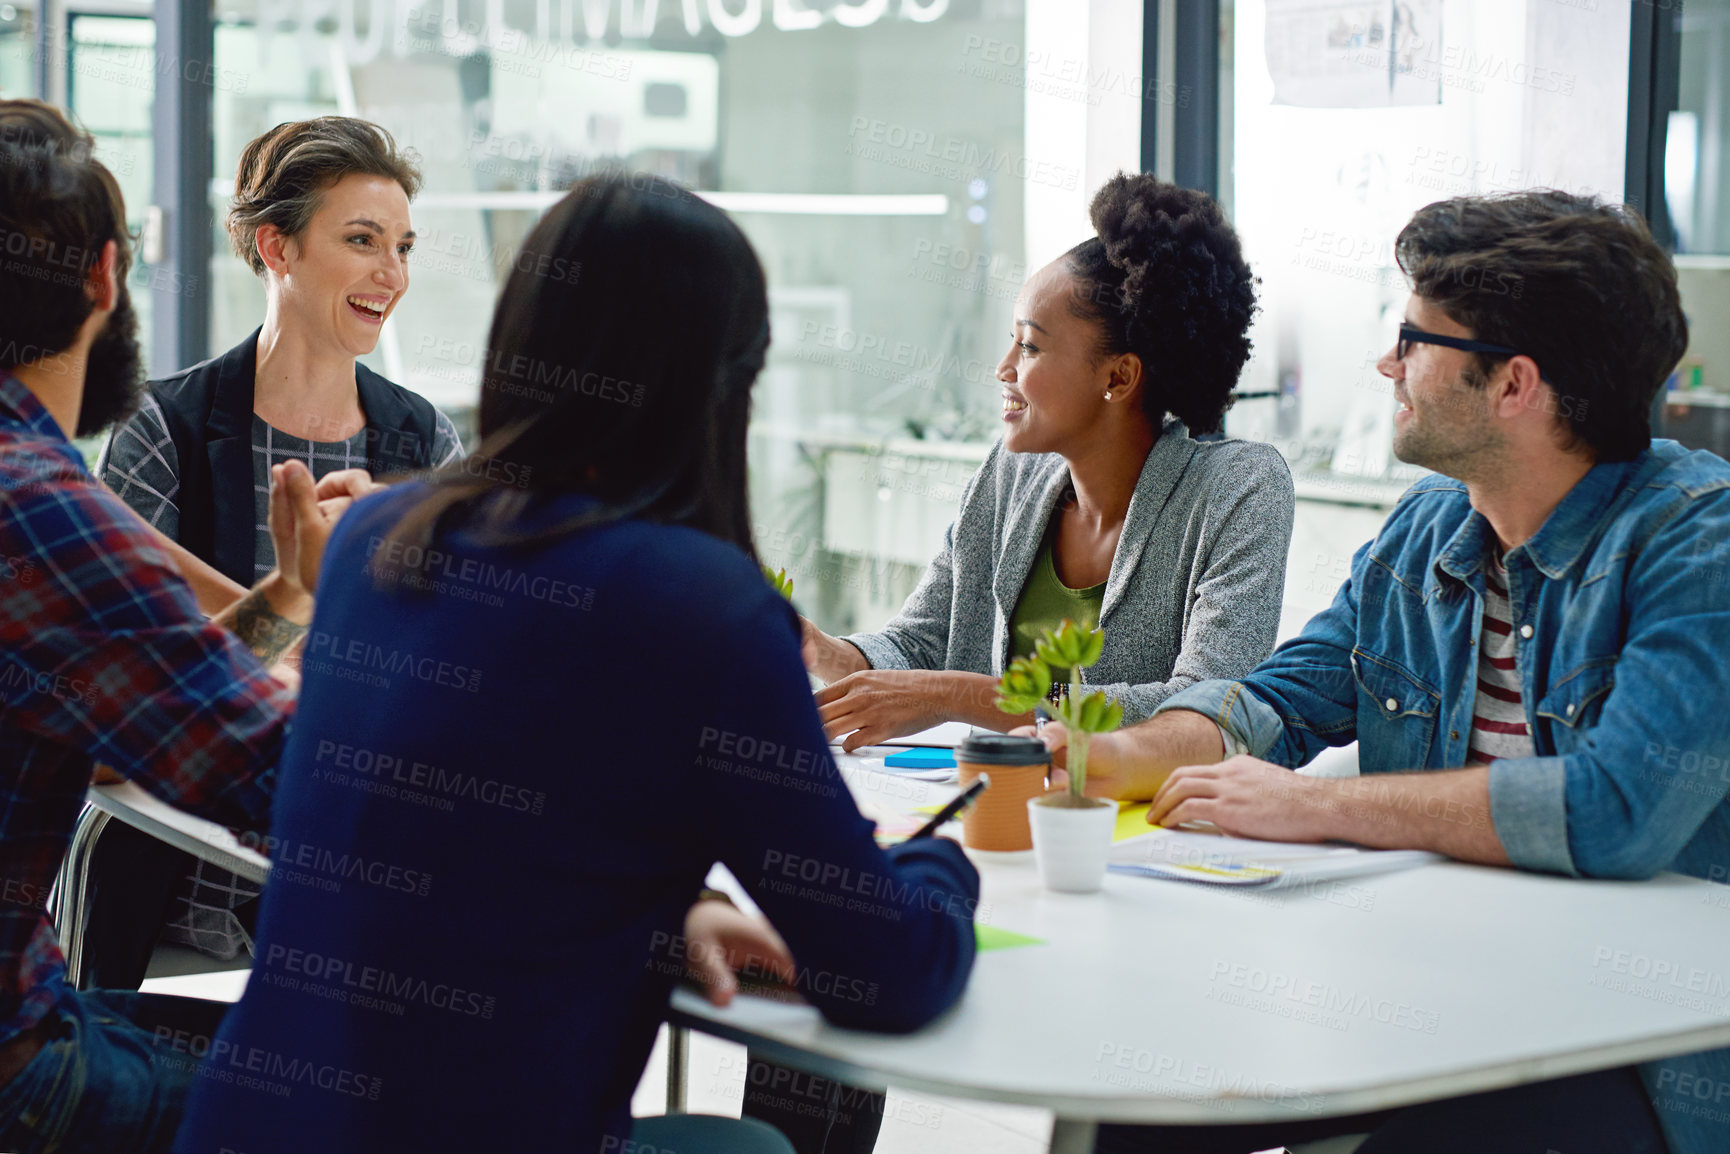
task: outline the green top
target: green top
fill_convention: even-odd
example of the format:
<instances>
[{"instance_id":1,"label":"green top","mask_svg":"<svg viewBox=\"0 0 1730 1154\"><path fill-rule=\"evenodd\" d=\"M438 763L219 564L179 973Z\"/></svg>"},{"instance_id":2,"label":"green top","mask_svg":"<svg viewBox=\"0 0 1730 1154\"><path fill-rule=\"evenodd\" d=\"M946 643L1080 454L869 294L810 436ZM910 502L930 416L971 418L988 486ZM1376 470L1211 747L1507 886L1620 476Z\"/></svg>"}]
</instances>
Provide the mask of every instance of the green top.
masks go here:
<instances>
[{"instance_id":1,"label":"green top","mask_svg":"<svg viewBox=\"0 0 1730 1154\"><path fill-rule=\"evenodd\" d=\"M1031 655L1043 631L1056 629L1065 617L1079 626L1094 628L1098 625L1106 582L1084 589L1072 589L1063 584L1055 570L1054 555L1055 532L1048 532L1013 611L1009 625L1012 657ZM1067 668L1052 667L1053 681L1067 683L1071 674Z\"/></svg>"}]
</instances>

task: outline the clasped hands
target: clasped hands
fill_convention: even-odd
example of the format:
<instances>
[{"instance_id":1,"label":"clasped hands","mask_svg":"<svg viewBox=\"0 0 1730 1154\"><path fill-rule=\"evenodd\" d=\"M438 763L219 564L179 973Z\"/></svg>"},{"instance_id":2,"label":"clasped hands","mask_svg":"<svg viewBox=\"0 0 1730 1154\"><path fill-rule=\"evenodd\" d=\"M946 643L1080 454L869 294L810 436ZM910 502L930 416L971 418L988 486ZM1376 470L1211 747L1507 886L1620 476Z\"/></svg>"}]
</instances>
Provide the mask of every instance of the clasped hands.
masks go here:
<instances>
[{"instance_id":1,"label":"clasped hands","mask_svg":"<svg viewBox=\"0 0 1730 1154\"><path fill-rule=\"evenodd\" d=\"M335 471L316 481L303 463L294 460L271 467L271 487L267 520L277 558L277 571L287 591L309 597L315 592L324 548L335 525L355 500L382 489L363 468Z\"/></svg>"}]
</instances>

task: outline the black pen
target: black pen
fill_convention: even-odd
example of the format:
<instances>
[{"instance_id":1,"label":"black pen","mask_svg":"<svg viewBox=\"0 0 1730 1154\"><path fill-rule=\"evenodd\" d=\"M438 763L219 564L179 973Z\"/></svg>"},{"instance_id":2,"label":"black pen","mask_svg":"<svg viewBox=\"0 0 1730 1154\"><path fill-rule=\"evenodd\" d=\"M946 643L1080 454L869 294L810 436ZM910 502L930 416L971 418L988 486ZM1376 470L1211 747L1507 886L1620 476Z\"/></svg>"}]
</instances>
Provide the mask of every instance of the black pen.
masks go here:
<instances>
[{"instance_id":1,"label":"black pen","mask_svg":"<svg viewBox=\"0 0 1730 1154\"><path fill-rule=\"evenodd\" d=\"M933 835L937 829L947 822L959 816L990 784L989 776L981 773L976 781L942 808L935 816L907 839L909 841Z\"/></svg>"}]
</instances>

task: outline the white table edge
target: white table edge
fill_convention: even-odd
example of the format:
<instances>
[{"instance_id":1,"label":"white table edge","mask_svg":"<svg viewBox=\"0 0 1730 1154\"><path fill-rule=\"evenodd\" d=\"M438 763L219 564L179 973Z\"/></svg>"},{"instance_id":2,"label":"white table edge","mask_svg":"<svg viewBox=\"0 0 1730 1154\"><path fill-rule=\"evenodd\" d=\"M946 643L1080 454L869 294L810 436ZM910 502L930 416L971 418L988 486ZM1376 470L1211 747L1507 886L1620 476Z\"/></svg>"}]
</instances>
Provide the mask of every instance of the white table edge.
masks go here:
<instances>
[{"instance_id":1,"label":"white table edge","mask_svg":"<svg viewBox=\"0 0 1730 1154\"><path fill-rule=\"evenodd\" d=\"M148 793L133 782L94 786L87 791L86 800L109 815L151 836L257 884L265 883L270 867L269 859L243 846L222 826L178 809ZM134 792L148 802L147 808L138 808L129 799Z\"/></svg>"},{"instance_id":2,"label":"white table edge","mask_svg":"<svg viewBox=\"0 0 1730 1154\"><path fill-rule=\"evenodd\" d=\"M991 1101L1049 1109L1060 1119L1157 1125L1226 1125L1332 1117L1377 1111L1603 1070L1730 1045L1730 1021L1589 1049L1541 1055L1372 1086L1323 1088L1284 1098L1196 1092L1192 1095L1104 1094L1097 1096L1033 1093L918 1075L884 1074L881 1070L764 1035L737 1023L689 990L677 989L668 1007L667 1022L742 1044L772 1061L845 1084L880 1091L888 1087L955 1098ZM941 1028L941 1019L926 1029Z\"/></svg>"}]
</instances>

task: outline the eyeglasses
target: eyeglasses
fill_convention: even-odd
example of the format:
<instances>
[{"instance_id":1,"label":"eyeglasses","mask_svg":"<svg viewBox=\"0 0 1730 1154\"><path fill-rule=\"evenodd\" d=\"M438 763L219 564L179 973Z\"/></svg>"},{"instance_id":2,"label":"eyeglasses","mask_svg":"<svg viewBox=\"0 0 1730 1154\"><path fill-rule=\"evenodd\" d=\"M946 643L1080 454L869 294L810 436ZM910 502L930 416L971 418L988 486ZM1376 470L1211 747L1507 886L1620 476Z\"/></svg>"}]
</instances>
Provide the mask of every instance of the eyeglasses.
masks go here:
<instances>
[{"instance_id":1,"label":"eyeglasses","mask_svg":"<svg viewBox=\"0 0 1730 1154\"><path fill-rule=\"evenodd\" d=\"M1510 347L1424 331L1412 325L1402 322L1399 326L1396 348L1396 360L1403 360L1412 344L1431 344L1471 352L1512 356L1521 355L1519 351Z\"/></svg>"}]
</instances>

